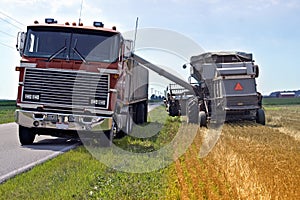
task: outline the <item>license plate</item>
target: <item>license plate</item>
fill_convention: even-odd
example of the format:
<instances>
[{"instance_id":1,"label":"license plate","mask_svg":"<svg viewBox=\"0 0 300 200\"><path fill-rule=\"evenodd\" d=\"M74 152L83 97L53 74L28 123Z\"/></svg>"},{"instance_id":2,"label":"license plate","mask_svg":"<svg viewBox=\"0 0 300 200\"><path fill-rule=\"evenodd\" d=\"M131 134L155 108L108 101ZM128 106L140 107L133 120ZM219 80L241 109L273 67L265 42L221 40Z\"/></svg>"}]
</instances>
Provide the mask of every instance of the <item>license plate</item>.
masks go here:
<instances>
[{"instance_id":1,"label":"license plate","mask_svg":"<svg viewBox=\"0 0 300 200\"><path fill-rule=\"evenodd\" d=\"M63 123L56 123L56 128L59 129L68 129L69 128L69 124Z\"/></svg>"},{"instance_id":2,"label":"license plate","mask_svg":"<svg viewBox=\"0 0 300 200\"><path fill-rule=\"evenodd\" d=\"M48 114L47 116L47 120L53 122L57 122L58 120L58 116L54 114Z\"/></svg>"}]
</instances>

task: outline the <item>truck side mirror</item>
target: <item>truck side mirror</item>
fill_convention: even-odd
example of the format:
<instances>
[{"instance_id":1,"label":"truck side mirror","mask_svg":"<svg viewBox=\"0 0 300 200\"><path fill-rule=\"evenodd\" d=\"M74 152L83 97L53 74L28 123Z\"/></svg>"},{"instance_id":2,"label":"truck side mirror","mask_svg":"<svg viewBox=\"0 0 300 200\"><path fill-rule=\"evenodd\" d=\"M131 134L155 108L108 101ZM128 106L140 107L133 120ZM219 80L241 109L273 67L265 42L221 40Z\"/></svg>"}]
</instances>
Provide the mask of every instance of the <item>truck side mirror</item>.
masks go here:
<instances>
[{"instance_id":1,"label":"truck side mirror","mask_svg":"<svg viewBox=\"0 0 300 200\"><path fill-rule=\"evenodd\" d=\"M132 55L133 41L131 40L124 40L124 47L123 51L124 59L127 59L131 57Z\"/></svg>"},{"instance_id":2,"label":"truck side mirror","mask_svg":"<svg viewBox=\"0 0 300 200\"><path fill-rule=\"evenodd\" d=\"M17 42L16 47L17 51L19 51L21 57L23 54L25 43L26 33L24 32L18 32L17 38Z\"/></svg>"},{"instance_id":3,"label":"truck side mirror","mask_svg":"<svg viewBox=\"0 0 300 200\"><path fill-rule=\"evenodd\" d=\"M255 77L256 79L259 75L259 66L258 65L254 65Z\"/></svg>"},{"instance_id":4,"label":"truck side mirror","mask_svg":"<svg viewBox=\"0 0 300 200\"><path fill-rule=\"evenodd\" d=\"M191 84L191 78L193 77L189 76L188 79L188 83Z\"/></svg>"}]
</instances>

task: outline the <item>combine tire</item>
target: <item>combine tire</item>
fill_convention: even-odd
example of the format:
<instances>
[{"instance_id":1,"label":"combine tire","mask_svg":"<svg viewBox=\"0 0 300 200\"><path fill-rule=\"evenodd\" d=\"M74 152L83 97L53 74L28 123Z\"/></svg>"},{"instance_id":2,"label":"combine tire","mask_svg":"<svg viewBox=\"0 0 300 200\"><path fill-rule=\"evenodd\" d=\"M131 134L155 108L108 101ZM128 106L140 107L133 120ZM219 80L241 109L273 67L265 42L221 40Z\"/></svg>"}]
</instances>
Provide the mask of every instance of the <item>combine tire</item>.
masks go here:
<instances>
[{"instance_id":1,"label":"combine tire","mask_svg":"<svg viewBox=\"0 0 300 200\"><path fill-rule=\"evenodd\" d=\"M33 144L33 142L35 138L35 134L33 130L33 129L25 127L19 125L19 140L22 146L23 145L29 145Z\"/></svg>"},{"instance_id":2,"label":"combine tire","mask_svg":"<svg viewBox=\"0 0 300 200\"><path fill-rule=\"evenodd\" d=\"M199 122L200 127L207 127L207 120L206 113L204 111L200 111L199 114L199 118L198 116Z\"/></svg>"},{"instance_id":3,"label":"combine tire","mask_svg":"<svg viewBox=\"0 0 300 200\"><path fill-rule=\"evenodd\" d=\"M199 111L198 106L198 102L197 98L190 98L187 102L187 123L192 123L196 124L198 123Z\"/></svg>"},{"instance_id":4,"label":"combine tire","mask_svg":"<svg viewBox=\"0 0 300 200\"><path fill-rule=\"evenodd\" d=\"M260 109L258 110L257 111L256 118L256 122L260 124L265 125L265 114L264 110Z\"/></svg>"}]
</instances>

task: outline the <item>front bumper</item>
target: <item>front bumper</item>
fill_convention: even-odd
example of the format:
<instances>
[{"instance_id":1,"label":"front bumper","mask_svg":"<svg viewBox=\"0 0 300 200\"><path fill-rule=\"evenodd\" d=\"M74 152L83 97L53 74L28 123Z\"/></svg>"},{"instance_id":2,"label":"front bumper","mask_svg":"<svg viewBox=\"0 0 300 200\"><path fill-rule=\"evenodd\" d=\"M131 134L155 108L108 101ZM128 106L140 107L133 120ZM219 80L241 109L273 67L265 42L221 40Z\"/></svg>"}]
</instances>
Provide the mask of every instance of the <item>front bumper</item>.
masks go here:
<instances>
[{"instance_id":1,"label":"front bumper","mask_svg":"<svg viewBox=\"0 0 300 200\"><path fill-rule=\"evenodd\" d=\"M112 117L108 117L88 115L68 114L56 113L40 112L20 110L15 110L15 120L19 125L30 128L45 128L65 130L88 131L101 131L110 130L112 127L112 121L113 121Z\"/></svg>"}]
</instances>

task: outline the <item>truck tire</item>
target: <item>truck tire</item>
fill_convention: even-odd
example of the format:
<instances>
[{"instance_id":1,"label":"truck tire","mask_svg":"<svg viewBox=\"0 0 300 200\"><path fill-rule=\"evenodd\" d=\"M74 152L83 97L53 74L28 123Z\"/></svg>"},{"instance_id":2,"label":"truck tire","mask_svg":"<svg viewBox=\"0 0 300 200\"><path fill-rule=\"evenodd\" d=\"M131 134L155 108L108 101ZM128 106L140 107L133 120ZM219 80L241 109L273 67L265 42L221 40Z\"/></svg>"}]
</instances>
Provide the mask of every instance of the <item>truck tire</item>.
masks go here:
<instances>
[{"instance_id":1,"label":"truck tire","mask_svg":"<svg viewBox=\"0 0 300 200\"><path fill-rule=\"evenodd\" d=\"M207 127L207 120L206 113L204 111L200 111L199 114L199 118L198 116L199 122L200 127Z\"/></svg>"},{"instance_id":2,"label":"truck tire","mask_svg":"<svg viewBox=\"0 0 300 200\"><path fill-rule=\"evenodd\" d=\"M192 123L197 124L198 122L199 109L198 108L198 99L196 98L190 98L187 102L187 123Z\"/></svg>"},{"instance_id":3,"label":"truck tire","mask_svg":"<svg viewBox=\"0 0 300 200\"><path fill-rule=\"evenodd\" d=\"M35 140L35 135L36 135L32 129L30 128L29 128L19 125L19 140L22 146L23 145L29 145L33 144L34 138Z\"/></svg>"},{"instance_id":4,"label":"truck tire","mask_svg":"<svg viewBox=\"0 0 300 200\"><path fill-rule=\"evenodd\" d=\"M109 130L107 130L100 133L100 146L103 147L111 147L112 145L112 143L114 135L115 124L113 121L112 128Z\"/></svg>"},{"instance_id":5,"label":"truck tire","mask_svg":"<svg viewBox=\"0 0 300 200\"><path fill-rule=\"evenodd\" d=\"M262 125L265 125L265 113L263 109L258 109L256 115L256 122Z\"/></svg>"},{"instance_id":6,"label":"truck tire","mask_svg":"<svg viewBox=\"0 0 300 200\"><path fill-rule=\"evenodd\" d=\"M137 118L136 119L136 124L143 124L145 121L145 106L143 102L141 104L140 102L137 106L136 115Z\"/></svg>"}]
</instances>

